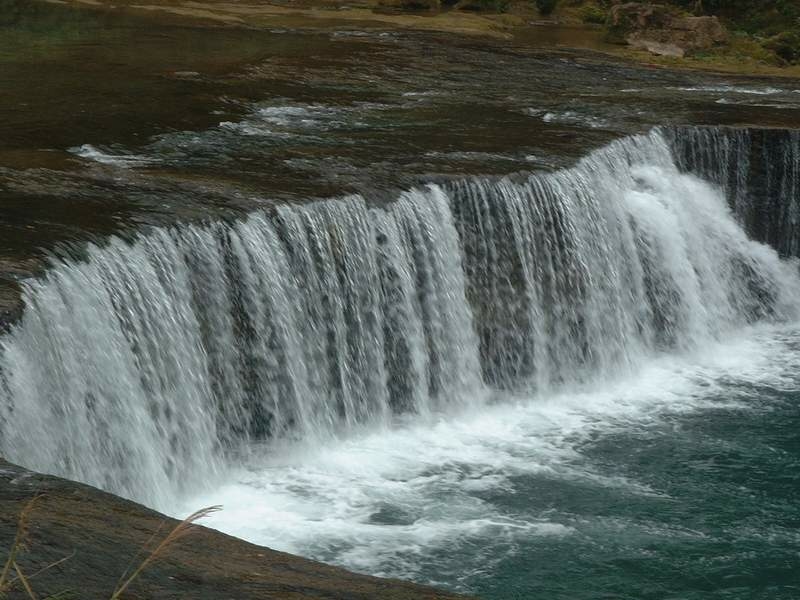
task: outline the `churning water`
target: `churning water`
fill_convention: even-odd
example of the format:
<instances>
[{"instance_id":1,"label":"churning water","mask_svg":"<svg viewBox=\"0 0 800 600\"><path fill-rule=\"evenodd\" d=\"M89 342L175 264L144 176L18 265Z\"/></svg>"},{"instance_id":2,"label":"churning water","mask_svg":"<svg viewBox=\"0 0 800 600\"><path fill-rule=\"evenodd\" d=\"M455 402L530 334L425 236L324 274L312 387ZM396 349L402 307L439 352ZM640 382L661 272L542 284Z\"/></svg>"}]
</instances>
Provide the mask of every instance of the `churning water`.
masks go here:
<instances>
[{"instance_id":1,"label":"churning water","mask_svg":"<svg viewBox=\"0 0 800 600\"><path fill-rule=\"evenodd\" d=\"M797 409L800 288L797 265L748 237L730 207L725 180L697 177L670 135L658 130L614 142L561 172L502 179L474 178L407 191L380 207L361 196L270 208L239 222L179 226L87 248L82 258L56 261L45 278L27 284L25 316L1 341L0 451L12 461L86 482L173 513L211 501L227 505L213 525L251 540L373 573L413 578L499 598L558 597L699 597L730 587L734 598L773 586L771 597L789 597L800 540L783 520L799 517L781 474L773 491L746 491L761 474L726 480L755 462L797 468ZM772 442L757 433L766 413L777 418ZM746 561L772 560L768 579ZM713 432L714 424L738 422L748 435L734 428ZM692 553L710 562L705 566L687 559Z\"/></svg>"}]
</instances>

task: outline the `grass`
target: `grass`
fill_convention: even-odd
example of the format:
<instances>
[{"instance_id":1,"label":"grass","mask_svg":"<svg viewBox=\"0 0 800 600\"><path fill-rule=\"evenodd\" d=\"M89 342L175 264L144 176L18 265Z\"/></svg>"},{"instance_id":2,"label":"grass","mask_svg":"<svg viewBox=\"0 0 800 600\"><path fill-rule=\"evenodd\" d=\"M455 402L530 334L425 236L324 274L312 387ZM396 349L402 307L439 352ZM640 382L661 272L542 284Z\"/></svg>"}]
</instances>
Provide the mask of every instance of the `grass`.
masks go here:
<instances>
[{"instance_id":1,"label":"grass","mask_svg":"<svg viewBox=\"0 0 800 600\"><path fill-rule=\"evenodd\" d=\"M215 512L221 510L221 506L213 506L199 510L192 514L175 526L167 536L152 550L132 573L127 577L123 574L117 587L111 596L109 600L119 600L122 594L129 586L144 571L148 565L161 556L171 545L192 532L194 523L199 520L206 517Z\"/></svg>"},{"instance_id":2,"label":"grass","mask_svg":"<svg viewBox=\"0 0 800 600\"><path fill-rule=\"evenodd\" d=\"M681 58L654 55L642 50L638 50L623 46L612 47L609 54L648 64L672 69L705 71L737 75L783 77L796 79L800 77L800 65L781 66L772 54L764 54L760 46L747 39L732 39L731 44L725 47L697 53Z\"/></svg>"},{"instance_id":3,"label":"grass","mask_svg":"<svg viewBox=\"0 0 800 600\"><path fill-rule=\"evenodd\" d=\"M27 548L30 517L36 504L42 496L34 496L25 506L21 512L18 521L15 537L7 559L0 574L0 594L6 595L13 588L18 581L22 583L26 590L30 588L27 580L24 576L16 561L18 555ZM11 577L12 570L18 574L16 578ZM36 600L36 598L31 591L30 597Z\"/></svg>"},{"instance_id":4,"label":"grass","mask_svg":"<svg viewBox=\"0 0 800 600\"><path fill-rule=\"evenodd\" d=\"M34 508L42 496L38 494L28 502L20 513L18 520L16 534L0 575L0 599L8 598L12 591L22 591L29 600L67 600L76 596L70 591L64 591L40 598L35 592L31 581L40 574L74 557L74 553L50 564L27 577L17 562L18 557L28 549L29 539L29 527ZM192 532L196 522L220 510L221 506L211 506L195 512L176 525L151 551L147 552L136 568L129 568L122 574L108 600L121 600L125 592L135 580L139 578L149 565L164 555L171 546ZM141 547L142 552L154 541L160 529ZM138 554L132 558L131 565L135 564Z\"/></svg>"}]
</instances>

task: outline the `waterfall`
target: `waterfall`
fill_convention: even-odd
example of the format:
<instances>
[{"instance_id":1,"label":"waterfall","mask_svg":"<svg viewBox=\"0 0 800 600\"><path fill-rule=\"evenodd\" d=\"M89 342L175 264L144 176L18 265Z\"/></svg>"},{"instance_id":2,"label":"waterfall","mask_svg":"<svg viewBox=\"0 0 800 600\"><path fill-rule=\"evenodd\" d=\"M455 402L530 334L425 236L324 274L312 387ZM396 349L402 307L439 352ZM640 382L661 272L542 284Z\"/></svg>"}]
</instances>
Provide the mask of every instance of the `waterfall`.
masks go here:
<instances>
[{"instance_id":1,"label":"waterfall","mask_svg":"<svg viewBox=\"0 0 800 600\"><path fill-rule=\"evenodd\" d=\"M784 256L800 257L800 130L742 129L714 127L678 127L663 130L671 143L680 169L697 175L721 186L737 218L750 236L775 248Z\"/></svg>"},{"instance_id":2,"label":"waterfall","mask_svg":"<svg viewBox=\"0 0 800 600\"><path fill-rule=\"evenodd\" d=\"M286 439L327 439L363 427L390 427L398 415L439 415L484 401L487 394L510 390L542 394L563 385L631 371L656 353L688 350L754 322L796 319L800 292L795 265L780 260L773 250L748 238L730 212L722 180L701 181L673 158L673 142L661 130L612 142L564 171L518 178L474 178L407 191L387 206L376 207L360 196L266 209L240 221L153 229L128 242L114 237L102 245L89 245L82 257L56 260L44 277L26 283L24 315L0 341L0 452L27 467L71 477L159 507L205 484L251 446Z\"/></svg>"}]
</instances>

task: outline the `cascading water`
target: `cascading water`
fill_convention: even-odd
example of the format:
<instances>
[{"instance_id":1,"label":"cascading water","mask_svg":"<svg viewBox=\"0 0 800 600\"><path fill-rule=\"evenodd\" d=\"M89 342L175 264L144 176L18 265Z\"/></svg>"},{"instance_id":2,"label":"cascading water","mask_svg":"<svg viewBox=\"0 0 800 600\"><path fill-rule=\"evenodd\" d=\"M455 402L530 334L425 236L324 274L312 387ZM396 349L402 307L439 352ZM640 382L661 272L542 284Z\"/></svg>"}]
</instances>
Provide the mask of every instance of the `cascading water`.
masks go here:
<instances>
[{"instance_id":1,"label":"cascading water","mask_svg":"<svg viewBox=\"0 0 800 600\"><path fill-rule=\"evenodd\" d=\"M746 129L711 127L679 127L663 130L670 140L680 169L697 175L721 186L737 218L751 237L772 246L783 256L800 256L800 130Z\"/></svg>"},{"instance_id":2,"label":"cascading water","mask_svg":"<svg viewBox=\"0 0 800 600\"><path fill-rule=\"evenodd\" d=\"M102 246L89 246L84 259L57 261L44 278L27 284L25 315L1 341L0 449L8 458L38 470L59 473L162 508L205 484L256 442L292 438L327 440L360 426L391 426L394 416L407 413L437 414L483 400L487 390L553 390L559 386L632 371L658 352L686 350L759 320L779 321L797 318L800 289L795 265L781 261L772 249L750 240L735 221L719 188L680 171L664 133L658 131L614 142L564 171L533 175L524 181L472 179L405 192L389 207L372 207L360 196L266 210L240 222L153 230L128 243L115 238Z\"/></svg>"},{"instance_id":3,"label":"cascading water","mask_svg":"<svg viewBox=\"0 0 800 600\"><path fill-rule=\"evenodd\" d=\"M661 132L617 141L582 160L577 167L548 175L535 175L522 184L475 179L461 181L452 186L453 205L464 246L464 259L471 299L480 316L476 323L482 343L484 370L489 381L528 386L532 375L536 389L637 365L643 355L658 349L685 349L734 327L763 318L786 318L795 313L789 291L795 285L793 275L766 247L750 242L734 222L721 194L708 184L679 174Z\"/></svg>"},{"instance_id":4,"label":"cascading water","mask_svg":"<svg viewBox=\"0 0 800 600\"><path fill-rule=\"evenodd\" d=\"M298 207L284 206L232 225L190 226L154 231L129 244L115 238L105 247L90 246L85 261L56 264L45 279L32 283L25 294L28 307L20 323L4 342L3 362L6 396L2 409L4 454L33 468L60 473L161 507L215 475L230 453L240 451L248 441L295 436L325 436L362 423L385 423L393 413L435 411L460 402L480 386L478 357L470 309L465 300L458 241L444 192L432 189L404 194L389 210L369 209L359 196Z\"/></svg>"}]
</instances>

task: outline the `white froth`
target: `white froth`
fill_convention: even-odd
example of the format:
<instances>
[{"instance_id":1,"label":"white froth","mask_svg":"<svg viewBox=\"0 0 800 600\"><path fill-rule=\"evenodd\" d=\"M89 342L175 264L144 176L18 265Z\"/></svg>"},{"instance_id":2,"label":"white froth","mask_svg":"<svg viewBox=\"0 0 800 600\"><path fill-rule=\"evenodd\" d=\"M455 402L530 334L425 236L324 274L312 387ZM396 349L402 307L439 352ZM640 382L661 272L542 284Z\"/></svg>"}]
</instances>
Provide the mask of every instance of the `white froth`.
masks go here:
<instances>
[{"instance_id":1,"label":"white froth","mask_svg":"<svg viewBox=\"0 0 800 600\"><path fill-rule=\"evenodd\" d=\"M731 392L731 382L797 386L798 357L790 349L800 341L797 333L761 327L727 341L706 346L682 358L664 356L649 363L634 377L607 382L591 390L579 388L544 397L506 397L492 406L447 420L413 420L395 427L325 444L277 448L264 447L253 455L247 467L231 474L229 480L213 493L191 499L177 514L203 505L222 504L225 510L214 515L208 525L266 546L337 563L362 572L415 579L430 560L445 561L437 568L469 573L514 551L517 543L539 536L573 536L574 527L546 511L506 514L486 499L492 493L514 494L517 478L527 475L587 483L595 487L608 487L632 495L663 496L663 492L628 478L597 473L582 457L581 444L591 437L621 429L646 427L668 414L700 410L746 409L748 404ZM490 557L477 553L471 561L453 549L470 544L485 546ZM446 555L458 556L459 564L447 564Z\"/></svg>"},{"instance_id":2,"label":"white froth","mask_svg":"<svg viewBox=\"0 0 800 600\"><path fill-rule=\"evenodd\" d=\"M144 156L132 154L116 154L104 151L90 144L82 144L84 145L68 149L71 153L82 158L106 165L124 168L130 168L146 166L157 162L156 159Z\"/></svg>"}]
</instances>

